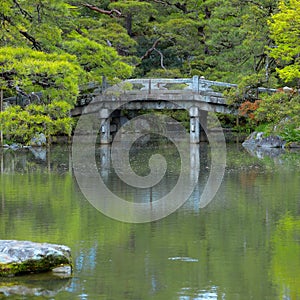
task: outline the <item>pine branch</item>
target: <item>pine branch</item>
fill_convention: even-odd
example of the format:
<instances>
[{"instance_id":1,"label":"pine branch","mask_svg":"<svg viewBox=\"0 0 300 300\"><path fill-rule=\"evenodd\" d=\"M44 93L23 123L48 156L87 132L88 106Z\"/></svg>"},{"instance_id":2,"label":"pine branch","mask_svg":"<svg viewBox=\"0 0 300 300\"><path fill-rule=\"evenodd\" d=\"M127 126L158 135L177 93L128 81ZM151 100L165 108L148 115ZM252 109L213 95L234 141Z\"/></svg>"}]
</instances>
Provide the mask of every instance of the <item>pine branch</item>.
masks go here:
<instances>
[{"instance_id":1,"label":"pine branch","mask_svg":"<svg viewBox=\"0 0 300 300\"><path fill-rule=\"evenodd\" d=\"M20 33L31 42L34 48L39 51L42 51L42 48L40 43L32 36L25 31L19 30Z\"/></svg>"},{"instance_id":2,"label":"pine branch","mask_svg":"<svg viewBox=\"0 0 300 300\"><path fill-rule=\"evenodd\" d=\"M4 70L6 71L2 70L0 73L0 78L2 78L7 81L12 80L13 76L17 75L17 72L13 69L9 70ZM0 66L4 65L4 63L2 64L0 64Z\"/></svg>"},{"instance_id":3,"label":"pine branch","mask_svg":"<svg viewBox=\"0 0 300 300\"><path fill-rule=\"evenodd\" d=\"M19 30L20 35L21 34L32 43L34 49L35 48L37 50L42 51L42 47L40 43L32 36L27 32L23 30ZM16 26L10 17L7 16L3 14L0 14L1 18L6 21L12 26L16 27Z\"/></svg>"},{"instance_id":4,"label":"pine branch","mask_svg":"<svg viewBox=\"0 0 300 300\"><path fill-rule=\"evenodd\" d=\"M119 10L115 9L109 10L105 10L93 5L89 4L85 3L87 4L83 4L83 6L88 8L99 13L108 15L113 18L116 18L123 17L122 13Z\"/></svg>"},{"instance_id":5,"label":"pine branch","mask_svg":"<svg viewBox=\"0 0 300 300\"><path fill-rule=\"evenodd\" d=\"M157 50L155 49L158 44L159 43L161 38L157 38L159 39L155 40L153 44L145 53L140 59L141 59L141 61L147 58L149 58L149 57L154 50ZM140 63L135 66L139 66L142 64Z\"/></svg>"},{"instance_id":6,"label":"pine branch","mask_svg":"<svg viewBox=\"0 0 300 300\"><path fill-rule=\"evenodd\" d=\"M155 40L153 44L145 53L140 59L141 59L141 61L149 57L153 51L157 52L160 56L160 62L161 66L165 71L166 69L164 65L164 58L163 54L160 50L156 49L156 47L160 41L161 39L162 38L157 38L159 39ZM141 62L135 65L137 67L141 65Z\"/></svg>"},{"instance_id":7,"label":"pine branch","mask_svg":"<svg viewBox=\"0 0 300 300\"><path fill-rule=\"evenodd\" d=\"M22 15L27 18L31 21L33 20L33 17L25 10L24 10L18 2L19 1L13 0L13 2L19 10Z\"/></svg>"}]
</instances>

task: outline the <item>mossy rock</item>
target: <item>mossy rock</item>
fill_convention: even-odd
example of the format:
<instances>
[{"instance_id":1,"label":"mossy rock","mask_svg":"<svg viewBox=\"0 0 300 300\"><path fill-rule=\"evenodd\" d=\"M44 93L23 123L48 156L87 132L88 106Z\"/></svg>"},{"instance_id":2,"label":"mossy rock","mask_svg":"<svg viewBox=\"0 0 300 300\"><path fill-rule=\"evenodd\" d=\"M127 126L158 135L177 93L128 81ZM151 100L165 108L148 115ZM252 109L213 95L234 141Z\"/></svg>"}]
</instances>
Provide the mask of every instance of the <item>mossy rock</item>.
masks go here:
<instances>
[{"instance_id":1,"label":"mossy rock","mask_svg":"<svg viewBox=\"0 0 300 300\"><path fill-rule=\"evenodd\" d=\"M0 240L0 276L9 277L22 274L33 273L46 272L63 265L68 265L72 267L71 251L69 247L62 245L43 243L36 243L28 241L4 240Z\"/></svg>"}]
</instances>

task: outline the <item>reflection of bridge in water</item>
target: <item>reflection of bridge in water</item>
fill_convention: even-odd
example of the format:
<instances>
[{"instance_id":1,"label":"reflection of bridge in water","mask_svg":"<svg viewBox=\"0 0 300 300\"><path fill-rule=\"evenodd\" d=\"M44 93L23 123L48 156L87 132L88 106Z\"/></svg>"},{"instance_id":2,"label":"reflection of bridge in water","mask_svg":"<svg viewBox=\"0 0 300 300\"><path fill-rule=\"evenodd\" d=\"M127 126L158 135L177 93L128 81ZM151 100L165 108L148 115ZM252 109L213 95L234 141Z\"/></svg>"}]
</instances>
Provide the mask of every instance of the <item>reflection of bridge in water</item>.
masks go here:
<instances>
[{"instance_id":1,"label":"reflection of bridge in water","mask_svg":"<svg viewBox=\"0 0 300 300\"><path fill-rule=\"evenodd\" d=\"M126 80L106 90L101 94L95 95L91 101L84 101L72 110L72 116L79 116L82 114L91 114L98 113L101 122L100 143L105 144L109 144L112 139L112 133L118 131L119 129L126 120L122 114L122 110L132 111L145 110L187 110L190 118L190 143L198 143L206 138L203 129L206 130L208 112L230 113L235 113L235 111L229 108L223 95L220 91L237 86L234 84L205 80L195 76L191 79L190 78L182 79L134 79Z\"/></svg>"},{"instance_id":2,"label":"reflection of bridge in water","mask_svg":"<svg viewBox=\"0 0 300 300\"><path fill-rule=\"evenodd\" d=\"M112 156L112 149L110 145L101 145L97 150L97 162L100 175L103 181L111 191L120 197L130 201L141 203L150 203L160 199L172 190L178 179L178 174L171 173L169 174L165 174L160 183L154 186L147 188L130 187L125 183L112 171L113 167ZM185 175L189 177L189 182L195 182L195 188L193 189L191 204L192 208L197 210L200 208L205 207L208 203L201 202L201 195L208 178L208 169L209 162L207 158L208 152L209 151L206 144L202 144L200 152L200 146L196 144L190 144L190 151L189 155L190 161L190 165L185 167L186 172ZM170 153L169 151L170 159L174 159ZM168 162L168 155L165 157ZM148 160L143 163L147 164Z\"/></svg>"}]
</instances>

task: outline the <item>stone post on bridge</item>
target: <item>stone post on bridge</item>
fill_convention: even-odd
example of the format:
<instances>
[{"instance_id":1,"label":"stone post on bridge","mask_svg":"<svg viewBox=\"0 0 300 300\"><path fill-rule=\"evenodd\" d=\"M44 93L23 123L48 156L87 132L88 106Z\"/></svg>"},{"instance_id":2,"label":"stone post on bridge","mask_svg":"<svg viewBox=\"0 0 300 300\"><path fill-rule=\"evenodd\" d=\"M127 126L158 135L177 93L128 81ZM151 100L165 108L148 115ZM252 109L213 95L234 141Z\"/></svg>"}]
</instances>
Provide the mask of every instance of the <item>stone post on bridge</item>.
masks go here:
<instances>
[{"instance_id":1,"label":"stone post on bridge","mask_svg":"<svg viewBox=\"0 0 300 300\"><path fill-rule=\"evenodd\" d=\"M189 109L190 121L190 143L195 144L201 142L207 142L207 137L205 132L207 125L207 118L208 112L206 111L199 110L198 107L192 107ZM201 123L200 125L200 121L201 119Z\"/></svg>"},{"instance_id":2,"label":"stone post on bridge","mask_svg":"<svg viewBox=\"0 0 300 300\"><path fill-rule=\"evenodd\" d=\"M109 144L111 143L110 126L110 110L108 109L101 109L99 113L100 122L101 126L100 131L100 144Z\"/></svg>"},{"instance_id":3,"label":"stone post on bridge","mask_svg":"<svg viewBox=\"0 0 300 300\"><path fill-rule=\"evenodd\" d=\"M196 74L194 77L193 75L192 82L192 86L193 92L198 93L199 93L199 78Z\"/></svg>"}]
</instances>

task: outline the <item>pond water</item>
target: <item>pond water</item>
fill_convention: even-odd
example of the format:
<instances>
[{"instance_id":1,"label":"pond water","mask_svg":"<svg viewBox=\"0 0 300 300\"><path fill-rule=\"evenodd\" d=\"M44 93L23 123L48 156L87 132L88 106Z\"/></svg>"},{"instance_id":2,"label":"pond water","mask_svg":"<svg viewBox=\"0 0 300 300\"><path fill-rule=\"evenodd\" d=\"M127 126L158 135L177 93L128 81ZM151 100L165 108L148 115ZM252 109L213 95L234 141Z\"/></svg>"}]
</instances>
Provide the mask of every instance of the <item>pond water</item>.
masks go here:
<instances>
[{"instance_id":1,"label":"pond water","mask_svg":"<svg viewBox=\"0 0 300 300\"><path fill-rule=\"evenodd\" d=\"M52 278L44 274L0 280L0 298L17 299L143 299L176 299L181 300L206 299L300 299L300 152L284 153L274 156L254 156L237 144L227 145L227 165L222 184L213 200L203 208L199 209L199 197L210 172L210 153L208 144L200 144L200 165L199 179L194 192L183 206L165 218L150 223L136 224L120 222L105 216L91 205L82 194L73 175L70 148L61 146L53 147L50 152L23 150L14 151L6 150L1 152L0 201L0 239L15 239L64 244L71 247L74 260L74 276L69 279ZM178 178L176 154L165 145L162 152L166 156L170 156L169 172L163 182L155 190L133 191L120 183L108 162L103 173L108 186L118 194L145 201L152 196L154 201L166 193ZM153 149L154 145L133 151L132 165L140 175L147 169L144 165ZM98 149L101 158L101 153L109 151L108 147Z\"/></svg>"}]
</instances>

